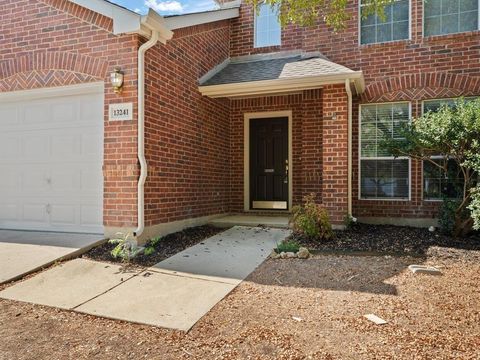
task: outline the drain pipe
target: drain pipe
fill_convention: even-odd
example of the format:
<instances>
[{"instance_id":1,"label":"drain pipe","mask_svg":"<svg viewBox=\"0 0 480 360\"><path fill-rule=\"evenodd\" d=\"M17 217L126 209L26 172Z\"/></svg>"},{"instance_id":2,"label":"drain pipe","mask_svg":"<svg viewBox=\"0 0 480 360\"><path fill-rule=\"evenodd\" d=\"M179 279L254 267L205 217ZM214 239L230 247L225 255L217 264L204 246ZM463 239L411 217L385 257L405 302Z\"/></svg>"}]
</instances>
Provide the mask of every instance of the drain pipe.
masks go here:
<instances>
[{"instance_id":1,"label":"drain pipe","mask_svg":"<svg viewBox=\"0 0 480 360\"><path fill-rule=\"evenodd\" d=\"M133 235L137 238L144 232L145 226L144 191L144 187L148 172L148 167L145 155L145 60L145 52L152 47L155 46L159 39L159 32L152 30L151 38L138 49L138 82L137 86L138 98L138 137L137 141L138 149L138 158L140 165L140 174L137 191L137 208L138 226Z\"/></svg>"},{"instance_id":2,"label":"drain pipe","mask_svg":"<svg viewBox=\"0 0 480 360\"><path fill-rule=\"evenodd\" d=\"M352 118L352 108L353 98L351 88L351 84L348 78L345 83L348 100L348 195L347 193L348 199L348 215L352 217L352 172L353 174L352 167L353 161L352 156L353 140L352 127L353 129Z\"/></svg>"}]
</instances>

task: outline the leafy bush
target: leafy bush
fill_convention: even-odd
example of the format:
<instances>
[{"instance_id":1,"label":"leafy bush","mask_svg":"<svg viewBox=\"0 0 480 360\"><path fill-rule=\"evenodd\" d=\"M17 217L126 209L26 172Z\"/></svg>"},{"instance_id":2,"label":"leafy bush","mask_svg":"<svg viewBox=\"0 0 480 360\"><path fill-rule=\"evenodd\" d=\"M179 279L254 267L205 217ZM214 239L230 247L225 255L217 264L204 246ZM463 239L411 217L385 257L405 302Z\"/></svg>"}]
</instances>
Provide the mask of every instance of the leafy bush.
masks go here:
<instances>
[{"instance_id":1,"label":"leafy bush","mask_svg":"<svg viewBox=\"0 0 480 360\"><path fill-rule=\"evenodd\" d=\"M453 215L450 209L451 204L445 204L441 213L440 222L445 224L447 230L451 228L449 215L453 217L454 224L453 235L457 237L468 235L473 229L480 229L480 201L478 192L480 187L480 98L469 101L461 98L455 102L454 106L443 105L437 112L428 112L401 128L398 135L393 138L389 134L381 144L382 149L396 157L407 156L417 160L426 161L435 166L444 174L448 175L447 169L432 158L432 156L440 155L457 165L463 176L461 196Z\"/></svg>"},{"instance_id":2,"label":"leafy bush","mask_svg":"<svg viewBox=\"0 0 480 360\"><path fill-rule=\"evenodd\" d=\"M440 206L438 216L439 224L441 232L447 235L452 235L455 230L455 213L459 205L458 201L446 198L445 198Z\"/></svg>"},{"instance_id":3,"label":"leafy bush","mask_svg":"<svg viewBox=\"0 0 480 360\"><path fill-rule=\"evenodd\" d=\"M468 208L471 212L471 216L474 222L473 228L478 231L480 230L480 187L478 187L473 190L472 191L472 199L471 203Z\"/></svg>"},{"instance_id":4,"label":"leafy bush","mask_svg":"<svg viewBox=\"0 0 480 360\"><path fill-rule=\"evenodd\" d=\"M298 252L300 248L300 244L295 241L291 240L284 240L284 241L277 245L276 252L279 253L286 252L290 252L297 253Z\"/></svg>"},{"instance_id":5,"label":"leafy bush","mask_svg":"<svg viewBox=\"0 0 480 360\"><path fill-rule=\"evenodd\" d=\"M150 256L155 253L157 245L158 245L162 238L161 237L157 237L152 239L146 244L144 252L143 252L145 256Z\"/></svg>"},{"instance_id":6,"label":"leafy bush","mask_svg":"<svg viewBox=\"0 0 480 360\"><path fill-rule=\"evenodd\" d=\"M136 240L134 238L133 234L130 233L126 234L121 233L117 233L118 238L110 239L109 242L111 244L115 244L116 246L111 252L112 257L116 259L120 258L124 261L128 262L142 251L142 248L138 247Z\"/></svg>"},{"instance_id":7,"label":"leafy bush","mask_svg":"<svg viewBox=\"0 0 480 360\"><path fill-rule=\"evenodd\" d=\"M327 240L332 238L334 234L333 233L332 227L328 213L321 205L315 203L315 195L313 193L304 197L304 206L297 206L292 209L293 215L292 222L294 231L301 233L312 239L325 239Z\"/></svg>"}]
</instances>

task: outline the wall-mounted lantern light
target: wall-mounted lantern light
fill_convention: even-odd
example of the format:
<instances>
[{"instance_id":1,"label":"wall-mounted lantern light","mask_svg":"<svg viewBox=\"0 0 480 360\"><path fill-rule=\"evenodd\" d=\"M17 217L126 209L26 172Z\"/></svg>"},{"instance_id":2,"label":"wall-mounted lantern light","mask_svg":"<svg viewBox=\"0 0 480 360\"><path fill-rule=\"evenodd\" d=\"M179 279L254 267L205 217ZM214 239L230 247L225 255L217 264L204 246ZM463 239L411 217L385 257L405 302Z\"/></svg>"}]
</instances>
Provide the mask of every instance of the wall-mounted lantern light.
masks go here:
<instances>
[{"instance_id":1,"label":"wall-mounted lantern light","mask_svg":"<svg viewBox=\"0 0 480 360\"><path fill-rule=\"evenodd\" d=\"M123 88L124 79L124 75L121 71L119 67L115 67L113 72L110 74L110 78L113 89L116 94L120 94L122 92Z\"/></svg>"}]
</instances>

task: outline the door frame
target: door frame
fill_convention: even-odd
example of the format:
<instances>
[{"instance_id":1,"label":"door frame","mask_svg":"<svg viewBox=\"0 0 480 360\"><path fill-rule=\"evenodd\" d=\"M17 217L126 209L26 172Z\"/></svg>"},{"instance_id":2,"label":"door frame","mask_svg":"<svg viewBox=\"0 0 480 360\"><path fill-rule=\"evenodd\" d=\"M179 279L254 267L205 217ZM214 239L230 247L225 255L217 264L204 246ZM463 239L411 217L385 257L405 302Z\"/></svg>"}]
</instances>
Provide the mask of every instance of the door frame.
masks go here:
<instances>
[{"instance_id":1,"label":"door frame","mask_svg":"<svg viewBox=\"0 0 480 360\"><path fill-rule=\"evenodd\" d=\"M267 210L251 209L250 198L250 119L275 118L288 118L288 152L289 170L288 179L289 183L288 188L288 202L287 211L291 211L293 196L293 129L293 112L290 110L286 111L259 112L251 113L245 113L244 116L244 212L263 212Z\"/></svg>"}]
</instances>

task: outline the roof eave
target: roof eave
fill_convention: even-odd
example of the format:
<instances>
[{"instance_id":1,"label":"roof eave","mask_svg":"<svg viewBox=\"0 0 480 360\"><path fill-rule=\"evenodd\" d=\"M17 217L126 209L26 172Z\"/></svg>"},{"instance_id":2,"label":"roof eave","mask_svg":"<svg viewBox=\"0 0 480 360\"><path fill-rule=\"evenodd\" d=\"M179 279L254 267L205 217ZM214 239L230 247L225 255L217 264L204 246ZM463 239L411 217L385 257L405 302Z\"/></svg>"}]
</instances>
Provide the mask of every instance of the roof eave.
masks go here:
<instances>
[{"instance_id":1,"label":"roof eave","mask_svg":"<svg viewBox=\"0 0 480 360\"><path fill-rule=\"evenodd\" d=\"M208 23L236 18L240 16L239 7L234 7L228 8L207 12L186 14L177 16L169 17L165 18L166 25L170 30L174 30Z\"/></svg>"},{"instance_id":2,"label":"roof eave","mask_svg":"<svg viewBox=\"0 0 480 360\"><path fill-rule=\"evenodd\" d=\"M112 3L102 0L69 0L69 1L94 12L100 14L113 20L113 34L117 35L122 34L139 34L146 37L150 37L152 31L157 31L159 34L160 41L165 42L171 38L173 34L168 28L163 18L154 11L150 9L146 16L142 16L132 11Z\"/></svg>"},{"instance_id":3,"label":"roof eave","mask_svg":"<svg viewBox=\"0 0 480 360\"><path fill-rule=\"evenodd\" d=\"M220 98L225 97L229 98L286 93L320 88L323 86L333 84L340 84L345 82L345 80L351 80L358 94L364 93L365 85L362 71L352 72L317 76L296 78L268 80L247 82L228 84L199 86L199 90L202 95L214 98Z\"/></svg>"}]
</instances>

